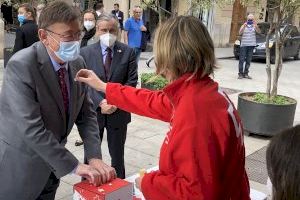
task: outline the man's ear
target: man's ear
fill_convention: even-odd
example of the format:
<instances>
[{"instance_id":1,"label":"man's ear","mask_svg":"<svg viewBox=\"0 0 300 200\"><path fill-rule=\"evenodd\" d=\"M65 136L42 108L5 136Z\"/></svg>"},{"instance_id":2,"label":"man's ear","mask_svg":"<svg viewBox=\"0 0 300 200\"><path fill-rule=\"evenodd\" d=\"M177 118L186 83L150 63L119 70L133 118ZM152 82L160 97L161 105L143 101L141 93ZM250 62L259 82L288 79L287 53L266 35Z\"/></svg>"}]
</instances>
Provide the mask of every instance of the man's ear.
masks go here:
<instances>
[{"instance_id":1,"label":"man's ear","mask_svg":"<svg viewBox=\"0 0 300 200\"><path fill-rule=\"evenodd\" d=\"M48 45L49 43L47 39L47 35L48 35L46 30L44 29L39 29L38 32L39 38L41 42L45 45Z\"/></svg>"}]
</instances>

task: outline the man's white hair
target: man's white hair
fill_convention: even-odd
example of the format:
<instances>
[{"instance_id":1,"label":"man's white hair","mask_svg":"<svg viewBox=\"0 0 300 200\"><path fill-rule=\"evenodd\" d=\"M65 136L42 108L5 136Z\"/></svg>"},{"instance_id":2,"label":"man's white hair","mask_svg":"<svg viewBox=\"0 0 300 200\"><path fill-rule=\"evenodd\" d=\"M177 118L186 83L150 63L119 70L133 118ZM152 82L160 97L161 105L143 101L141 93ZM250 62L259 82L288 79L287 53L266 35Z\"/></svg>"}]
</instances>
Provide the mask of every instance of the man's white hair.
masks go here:
<instances>
[{"instance_id":1,"label":"man's white hair","mask_svg":"<svg viewBox=\"0 0 300 200\"><path fill-rule=\"evenodd\" d=\"M247 19L254 19L254 16L251 12L249 15L248 13Z\"/></svg>"}]
</instances>

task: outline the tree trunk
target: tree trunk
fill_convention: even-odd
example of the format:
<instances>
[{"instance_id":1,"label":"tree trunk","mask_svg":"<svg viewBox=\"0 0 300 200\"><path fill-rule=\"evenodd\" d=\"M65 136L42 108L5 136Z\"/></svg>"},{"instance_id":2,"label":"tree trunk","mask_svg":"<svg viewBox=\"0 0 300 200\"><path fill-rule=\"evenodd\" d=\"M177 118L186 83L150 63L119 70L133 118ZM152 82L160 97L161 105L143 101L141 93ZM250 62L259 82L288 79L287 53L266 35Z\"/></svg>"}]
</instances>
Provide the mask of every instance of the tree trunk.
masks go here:
<instances>
[{"instance_id":1,"label":"tree trunk","mask_svg":"<svg viewBox=\"0 0 300 200\"><path fill-rule=\"evenodd\" d=\"M271 23L270 28L267 34L266 39L266 64L267 80L267 86L266 93L268 96L269 99L271 95L271 83L272 79L271 66L270 57L271 59L270 53L269 42L270 36L272 32L272 29L273 23Z\"/></svg>"},{"instance_id":2,"label":"tree trunk","mask_svg":"<svg viewBox=\"0 0 300 200\"><path fill-rule=\"evenodd\" d=\"M178 7L179 1L175 0L173 0L171 1L172 7L172 17L174 17L178 16Z\"/></svg>"},{"instance_id":3,"label":"tree trunk","mask_svg":"<svg viewBox=\"0 0 300 200\"><path fill-rule=\"evenodd\" d=\"M159 24L161 24L162 20L162 11L160 6L160 2L161 1L157 0L156 3L157 8L159 17Z\"/></svg>"},{"instance_id":4,"label":"tree trunk","mask_svg":"<svg viewBox=\"0 0 300 200\"><path fill-rule=\"evenodd\" d=\"M274 77L273 81L273 85L271 95L271 97L273 97L277 95L278 82L280 74L281 74L282 66L282 56L283 50L282 41L278 41L276 45L276 57L275 68L273 76Z\"/></svg>"},{"instance_id":5,"label":"tree trunk","mask_svg":"<svg viewBox=\"0 0 300 200\"><path fill-rule=\"evenodd\" d=\"M270 24L270 27L266 37L266 64L267 80L267 84L266 93L269 99L271 98L272 81L272 77L271 62L271 57L270 53L269 42L272 31L273 33L274 26L277 24L274 24L274 9L272 9L273 5L273 4L272 0L268 0L267 4L268 18L269 19L267 19Z\"/></svg>"},{"instance_id":6,"label":"tree trunk","mask_svg":"<svg viewBox=\"0 0 300 200\"><path fill-rule=\"evenodd\" d=\"M231 26L229 42L233 44L238 37L238 33L240 28L244 21L246 16L246 12L247 8L242 5L240 1L241 0L235 0L233 6L232 17Z\"/></svg>"},{"instance_id":7,"label":"tree trunk","mask_svg":"<svg viewBox=\"0 0 300 200\"><path fill-rule=\"evenodd\" d=\"M275 10L274 15L275 13L274 17L276 21L275 34L275 40L276 44L275 53L276 57L275 58L275 67L273 75L273 81L271 94L271 98L272 98L277 95L278 81L282 67L282 56L283 50L282 52L283 44L283 40L281 36L280 29L281 14L280 10L280 6L278 6ZM276 3L278 4L276 5L281 5L281 1L280 1Z\"/></svg>"}]
</instances>

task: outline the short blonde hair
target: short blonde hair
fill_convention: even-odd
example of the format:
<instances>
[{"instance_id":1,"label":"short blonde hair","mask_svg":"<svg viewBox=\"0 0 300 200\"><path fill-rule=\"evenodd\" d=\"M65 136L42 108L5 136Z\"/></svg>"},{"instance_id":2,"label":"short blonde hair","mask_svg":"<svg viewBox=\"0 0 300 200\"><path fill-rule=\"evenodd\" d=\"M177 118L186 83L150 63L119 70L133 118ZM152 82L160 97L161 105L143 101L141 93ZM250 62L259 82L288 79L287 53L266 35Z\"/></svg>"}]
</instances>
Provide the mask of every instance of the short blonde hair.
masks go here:
<instances>
[{"instance_id":1,"label":"short blonde hair","mask_svg":"<svg viewBox=\"0 0 300 200\"><path fill-rule=\"evenodd\" d=\"M172 18L161 24L156 31L154 42L154 53L156 66L158 74L165 74L167 71L171 73L172 79L176 79L186 73L191 73L201 78L202 76L213 74L215 67L215 58L213 42L204 24L197 18L190 16L181 16Z\"/></svg>"}]
</instances>

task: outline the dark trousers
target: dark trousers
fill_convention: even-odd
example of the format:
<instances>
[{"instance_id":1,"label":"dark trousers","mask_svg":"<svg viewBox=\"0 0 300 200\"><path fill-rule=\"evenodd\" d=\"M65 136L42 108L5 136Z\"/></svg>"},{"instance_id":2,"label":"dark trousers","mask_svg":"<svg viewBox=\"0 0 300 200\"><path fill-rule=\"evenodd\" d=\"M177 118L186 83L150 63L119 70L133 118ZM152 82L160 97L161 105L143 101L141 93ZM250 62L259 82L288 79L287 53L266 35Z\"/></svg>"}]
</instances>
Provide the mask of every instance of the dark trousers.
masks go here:
<instances>
[{"instance_id":1,"label":"dark trousers","mask_svg":"<svg viewBox=\"0 0 300 200\"><path fill-rule=\"evenodd\" d=\"M59 186L60 180L56 178L56 177L52 171L45 186L43 190L39 196L36 200L54 200L55 198L56 191Z\"/></svg>"},{"instance_id":2,"label":"dark trousers","mask_svg":"<svg viewBox=\"0 0 300 200\"><path fill-rule=\"evenodd\" d=\"M134 49L136 56L136 62L138 65L140 58L141 52L141 48L139 48L135 47Z\"/></svg>"},{"instance_id":3,"label":"dark trousers","mask_svg":"<svg viewBox=\"0 0 300 200\"><path fill-rule=\"evenodd\" d=\"M98 117L99 131L99 134L101 142L102 143L103 136L104 132L104 128L106 129L107 133L107 137L108 147L111 158L111 166L115 168L117 175L118 178L125 179L125 169L124 154L124 150L127 132L127 124L120 126L117 128L112 127L108 126L107 125L106 118L105 120L104 127L100 125L102 124L103 126L103 121L99 121L104 119ZM88 162L86 157L84 157L84 163L87 164Z\"/></svg>"},{"instance_id":4,"label":"dark trousers","mask_svg":"<svg viewBox=\"0 0 300 200\"><path fill-rule=\"evenodd\" d=\"M125 171L124 154L124 150L127 132L127 125L124 125L126 126L115 128L106 126L105 128L107 132L107 137L108 147L111 158L111 166L115 168L117 175L118 178L124 179L125 177ZM101 142L103 138L104 128L105 127L99 127Z\"/></svg>"},{"instance_id":5,"label":"dark trousers","mask_svg":"<svg viewBox=\"0 0 300 200\"><path fill-rule=\"evenodd\" d=\"M252 59L253 54L254 46L242 46L244 47L240 47L239 65L239 75L248 75L249 71L250 63ZM244 64L246 62L245 66L244 68Z\"/></svg>"}]
</instances>

